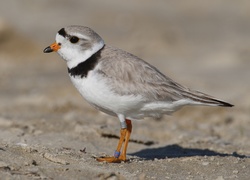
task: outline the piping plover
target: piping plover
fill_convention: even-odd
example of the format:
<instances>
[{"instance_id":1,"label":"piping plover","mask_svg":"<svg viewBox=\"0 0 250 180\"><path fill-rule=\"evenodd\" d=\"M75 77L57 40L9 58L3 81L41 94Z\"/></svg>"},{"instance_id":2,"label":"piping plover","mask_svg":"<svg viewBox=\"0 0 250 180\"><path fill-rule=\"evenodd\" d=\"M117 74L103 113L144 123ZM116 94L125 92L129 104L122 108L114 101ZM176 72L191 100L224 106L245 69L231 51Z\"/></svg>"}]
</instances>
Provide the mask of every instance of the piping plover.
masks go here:
<instances>
[{"instance_id":1,"label":"piping plover","mask_svg":"<svg viewBox=\"0 0 250 180\"><path fill-rule=\"evenodd\" d=\"M44 49L44 53L57 52L66 62L68 67L68 71L71 81L85 99L92 105L99 110L113 116L117 116L121 123L120 138L118 145L113 157L105 157L97 158L98 161L115 162L126 161L126 152L132 128L131 120L142 119L145 117L151 117L158 118L165 114L170 114L186 105L198 105L219 106L232 107L233 105L201 92L192 90L179 84L163 74L153 66L141 59L123 50L106 45L101 37L90 28L82 26L70 26L60 29L56 35L56 42ZM122 153L120 152L123 145Z\"/></svg>"}]
</instances>

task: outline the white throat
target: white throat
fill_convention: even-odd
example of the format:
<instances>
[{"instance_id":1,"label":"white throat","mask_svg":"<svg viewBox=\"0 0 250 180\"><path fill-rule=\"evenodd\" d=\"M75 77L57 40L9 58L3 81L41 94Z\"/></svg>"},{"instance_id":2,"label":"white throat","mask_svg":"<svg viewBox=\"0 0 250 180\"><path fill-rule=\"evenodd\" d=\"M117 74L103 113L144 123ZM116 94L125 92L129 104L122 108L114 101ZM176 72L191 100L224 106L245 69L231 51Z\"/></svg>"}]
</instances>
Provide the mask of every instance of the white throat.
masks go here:
<instances>
[{"instance_id":1,"label":"white throat","mask_svg":"<svg viewBox=\"0 0 250 180\"><path fill-rule=\"evenodd\" d=\"M94 45L91 49L87 50L86 50L83 52L75 52L75 54L72 54L71 59L66 59L67 65L69 69L70 67L70 69L75 67L80 63L85 61L86 60L98 51L104 46L104 42L102 41ZM64 56L63 58L65 58Z\"/></svg>"}]
</instances>

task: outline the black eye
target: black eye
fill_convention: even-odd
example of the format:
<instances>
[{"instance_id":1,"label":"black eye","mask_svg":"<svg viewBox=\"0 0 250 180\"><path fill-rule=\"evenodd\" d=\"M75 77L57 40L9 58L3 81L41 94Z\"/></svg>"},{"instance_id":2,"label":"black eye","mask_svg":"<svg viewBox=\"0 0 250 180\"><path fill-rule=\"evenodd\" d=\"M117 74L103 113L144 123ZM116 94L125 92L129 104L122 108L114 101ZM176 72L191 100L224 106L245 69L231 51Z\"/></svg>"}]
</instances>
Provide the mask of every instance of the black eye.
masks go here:
<instances>
[{"instance_id":1,"label":"black eye","mask_svg":"<svg viewBox=\"0 0 250 180\"><path fill-rule=\"evenodd\" d=\"M73 36L70 38L70 42L73 43L77 43L79 40L79 38L75 36Z\"/></svg>"}]
</instances>

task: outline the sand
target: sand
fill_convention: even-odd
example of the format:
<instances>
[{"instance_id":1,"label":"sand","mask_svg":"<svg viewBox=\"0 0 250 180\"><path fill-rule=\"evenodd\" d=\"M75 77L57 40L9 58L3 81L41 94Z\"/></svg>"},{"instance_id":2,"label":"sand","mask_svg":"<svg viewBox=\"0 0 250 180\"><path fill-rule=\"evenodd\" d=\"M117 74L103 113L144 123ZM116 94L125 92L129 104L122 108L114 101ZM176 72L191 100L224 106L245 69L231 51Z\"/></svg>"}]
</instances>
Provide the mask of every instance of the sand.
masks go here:
<instances>
[{"instance_id":1,"label":"sand","mask_svg":"<svg viewBox=\"0 0 250 180\"><path fill-rule=\"evenodd\" d=\"M199 1L168 1L164 0L154 1L127 1L119 2L114 0L100 1L95 0L81 1L53 0L55 1L7 0L2 0L0 4L0 146L0 169L1 179L106 179L110 180L123 179L209 179L213 180L234 179L249 179L250 175L250 80L250 26L249 1L227 1L229 0L203 2ZM115 164L99 163L94 158L105 155L112 155L118 142L120 124L117 118L100 113L83 100L68 78L66 63L56 54L43 54L43 49L54 41L55 34L60 28L71 24L78 24L92 27L103 37L106 43L126 50L144 59L178 82L193 89L199 90L217 97L234 104L234 108L196 107L186 107L172 115L156 120L150 118L140 121L133 122L133 131L128 150L128 159L126 163Z\"/></svg>"}]
</instances>

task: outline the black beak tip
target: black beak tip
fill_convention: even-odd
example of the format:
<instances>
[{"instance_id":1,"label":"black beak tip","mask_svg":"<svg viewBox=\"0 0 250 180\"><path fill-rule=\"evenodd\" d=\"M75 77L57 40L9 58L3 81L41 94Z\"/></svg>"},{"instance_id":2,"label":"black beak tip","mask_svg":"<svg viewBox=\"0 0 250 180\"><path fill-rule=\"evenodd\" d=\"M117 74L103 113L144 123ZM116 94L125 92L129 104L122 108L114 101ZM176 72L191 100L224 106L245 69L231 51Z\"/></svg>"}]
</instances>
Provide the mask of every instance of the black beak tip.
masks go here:
<instances>
[{"instance_id":1,"label":"black beak tip","mask_svg":"<svg viewBox=\"0 0 250 180\"><path fill-rule=\"evenodd\" d=\"M45 53L49 53L53 52L53 49L49 46L47 47L42 51Z\"/></svg>"}]
</instances>

